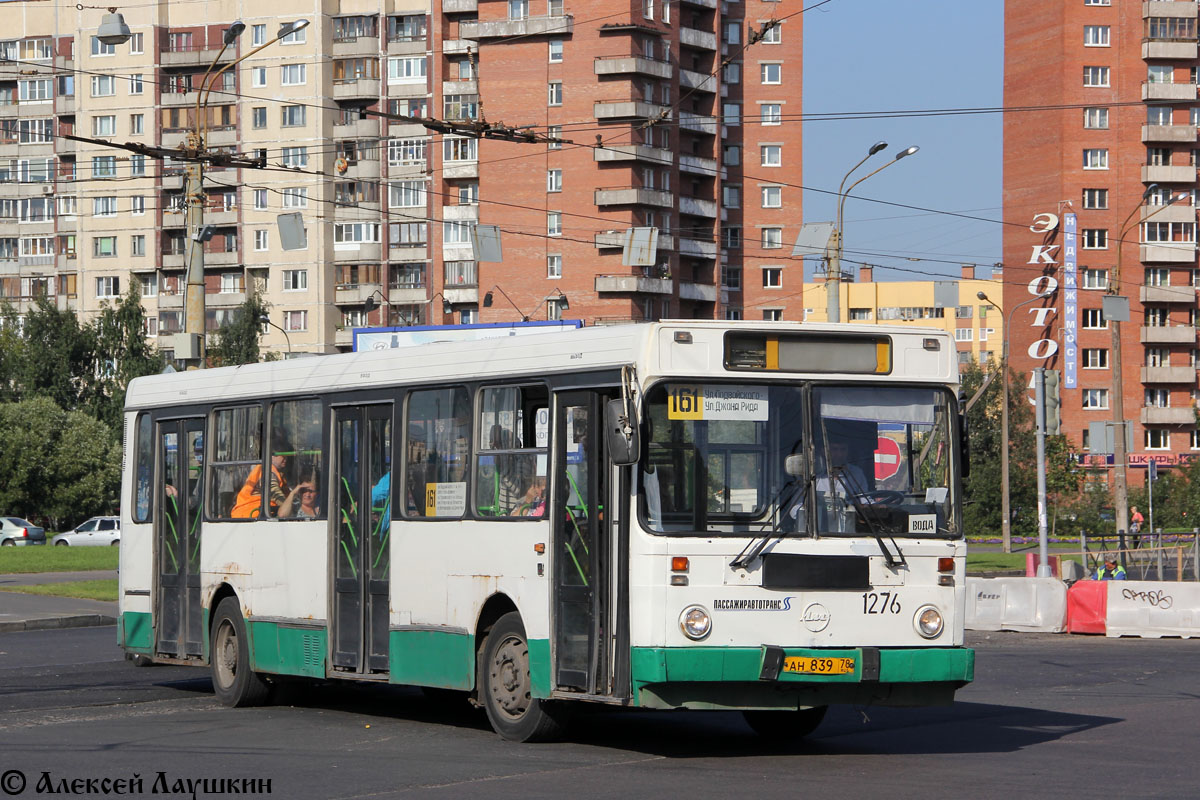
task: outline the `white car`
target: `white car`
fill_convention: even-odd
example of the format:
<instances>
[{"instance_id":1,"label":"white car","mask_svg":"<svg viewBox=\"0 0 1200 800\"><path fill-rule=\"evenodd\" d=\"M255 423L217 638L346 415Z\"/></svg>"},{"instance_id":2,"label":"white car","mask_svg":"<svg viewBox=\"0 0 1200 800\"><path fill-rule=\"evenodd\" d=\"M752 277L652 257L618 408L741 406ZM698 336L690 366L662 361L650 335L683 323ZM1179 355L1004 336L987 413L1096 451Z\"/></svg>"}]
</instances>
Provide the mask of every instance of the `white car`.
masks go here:
<instances>
[{"instance_id":1,"label":"white car","mask_svg":"<svg viewBox=\"0 0 1200 800\"><path fill-rule=\"evenodd\" d=\"M0 546L17 546L44 545L46 541L46 535L43 528L35 526L25 519L16 517L0 516Z\"/></svg>"},{"instance_id":2,"label":"white car","mask_svg":"<svg viewBox=\"0 0 1200 800\"><path fill-rule=\"evenodd\" d=\"M54 546L118 546L120 539L120 517L109 517L94 517L82 523L72 530L54 537L53 542Z\"/></svg>"}]
</instances>

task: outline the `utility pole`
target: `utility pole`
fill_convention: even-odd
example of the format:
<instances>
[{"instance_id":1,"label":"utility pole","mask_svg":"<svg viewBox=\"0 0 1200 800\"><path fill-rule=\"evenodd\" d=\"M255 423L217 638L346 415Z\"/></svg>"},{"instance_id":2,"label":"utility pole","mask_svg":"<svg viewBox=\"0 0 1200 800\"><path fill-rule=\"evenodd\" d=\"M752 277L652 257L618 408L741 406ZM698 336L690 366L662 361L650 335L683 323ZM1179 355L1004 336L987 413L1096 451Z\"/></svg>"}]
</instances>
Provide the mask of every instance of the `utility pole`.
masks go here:
<instances>
[{"instance_id":1,"label":"utility pole","mask_svg":"<svg viewBox=\"0 0 1200 800\"><path fill-rule=\"evenodd\" d=\"M1045 450L1045 440L1047 424L1046 403L1046 368L1039 367L1034 369L1035 379L1036 431L1037 487L1037 503L1039 554L1038 577L1054 577L1048 559L1048 539Z\"/></svg>"}]
</instances>

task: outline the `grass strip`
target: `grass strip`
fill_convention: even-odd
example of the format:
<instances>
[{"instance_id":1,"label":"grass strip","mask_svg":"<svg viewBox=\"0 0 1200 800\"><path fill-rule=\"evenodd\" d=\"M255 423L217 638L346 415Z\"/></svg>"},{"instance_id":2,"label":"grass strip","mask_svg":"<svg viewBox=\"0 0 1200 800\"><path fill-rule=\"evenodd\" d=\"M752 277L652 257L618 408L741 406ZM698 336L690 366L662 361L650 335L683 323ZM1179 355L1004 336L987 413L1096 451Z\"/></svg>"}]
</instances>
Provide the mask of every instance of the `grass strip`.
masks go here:
<instances>
[{"instance_id":1,"label":"grass strip","mask_svg":"<svg viewBox=\"0 0 1200 800\"><path fill-rule=\"evenodd\" d=\"M0 574L8 574L102 570L117 570L119 559L119 548L110 546L99 547L51 546L0 547Z\"/></svg>"},{"instance_id":2,"label":"grass strip","mask_svg":"<svg viewBox=\"0 0 1200 800\"><path fill-rule=\"evenodd\" d=\"M78 598L111 602L116 602L118 598L118 581L113 579L44 584L25 586L13 586L3 587L0 591L4 591L39 595Z\"/></svg>"}]
</instances>

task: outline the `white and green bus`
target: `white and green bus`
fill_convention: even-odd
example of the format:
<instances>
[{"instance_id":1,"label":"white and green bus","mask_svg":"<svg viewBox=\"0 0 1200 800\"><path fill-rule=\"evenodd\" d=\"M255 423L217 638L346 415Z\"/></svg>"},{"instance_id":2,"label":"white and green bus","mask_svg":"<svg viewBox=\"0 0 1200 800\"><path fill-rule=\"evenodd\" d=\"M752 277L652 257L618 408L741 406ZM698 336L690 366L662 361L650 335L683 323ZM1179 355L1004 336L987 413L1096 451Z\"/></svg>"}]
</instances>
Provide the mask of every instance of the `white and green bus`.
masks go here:
<instances>
[{"instance_id":1,"label":"white and green bus","mask_svg":"<svg viewBox=\"0 0 1200 800\"><path fill-rule=\"evenodd\" d=\"M273 684L292 676L405 684L467 693L504 738L525 741L557 736L575 701L652 709L736 709L764 736L803 736L818 726L829 704L944 705L973 677L973 651L963 647L965 564L960 478L965 462L954 342L945 332L895 327L675 321L327 356L147 377L131 382L126 402L119 638L124 651L142 661L209 665L217 698L232 706L264 703Z\"/></svg>"}]
</instances>

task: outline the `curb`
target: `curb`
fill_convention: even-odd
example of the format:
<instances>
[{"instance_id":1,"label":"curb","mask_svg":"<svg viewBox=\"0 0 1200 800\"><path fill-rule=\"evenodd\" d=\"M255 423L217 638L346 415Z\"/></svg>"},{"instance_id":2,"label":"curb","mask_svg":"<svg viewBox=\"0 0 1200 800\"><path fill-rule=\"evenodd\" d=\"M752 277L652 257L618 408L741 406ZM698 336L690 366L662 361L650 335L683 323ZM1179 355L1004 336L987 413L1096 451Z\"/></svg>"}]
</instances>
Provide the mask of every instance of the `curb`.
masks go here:
<instances>
[{"instance_id":1,"label":"curb","mask_svg":"<svg viewBox=\"0 0 1200 800\"><path fill-rule=\"evenodd\" d=\"M25 620L9 622L0 622L0 633L73 628L87 627L108 626L116 624L116 617L102 614L88 614Z\"/></svg>"}]
</instances>

